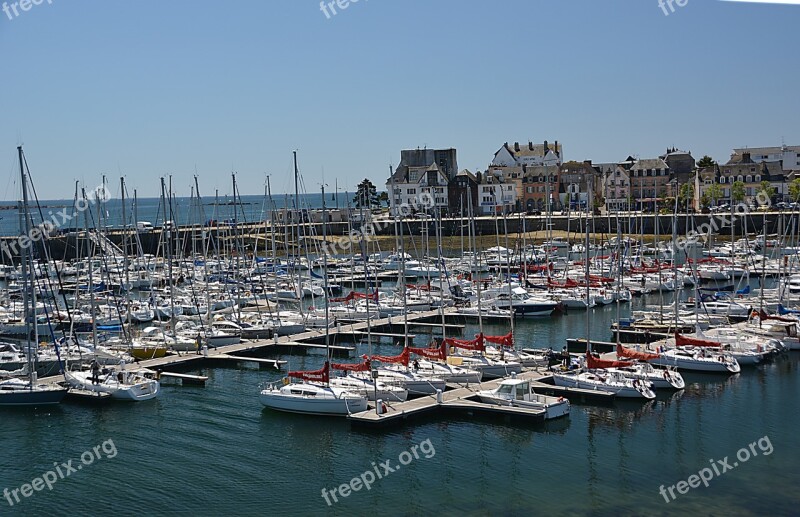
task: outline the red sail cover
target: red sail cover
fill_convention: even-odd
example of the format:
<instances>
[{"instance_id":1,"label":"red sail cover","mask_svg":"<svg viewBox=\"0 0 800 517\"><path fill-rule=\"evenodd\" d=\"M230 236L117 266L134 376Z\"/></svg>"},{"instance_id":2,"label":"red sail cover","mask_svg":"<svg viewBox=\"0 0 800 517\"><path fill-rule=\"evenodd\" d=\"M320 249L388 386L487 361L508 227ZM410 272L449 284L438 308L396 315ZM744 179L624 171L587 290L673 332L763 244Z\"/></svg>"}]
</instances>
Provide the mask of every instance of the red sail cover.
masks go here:
<instances>
[{"instance_id":1,"label":"red sail cover","mask_svg":"<svg viewBox=\"0 0 800 517\"><path fill-rule=\"evenodd\" d=\"M441 346L437 348L417 348L409 347L408 350L412 353L430 359L446 361L447 357L447 346L445 342L442 342Z\"/></svg>"},{"instance_id":2,"label":"red sail cover","mask_svg":"<svg viewBox=\"0 0 800 517\"><path fill-rule=\"evenodd\" d=\"M595 358L592 354L588 353L586 354L587 366L590 369L598 369L616 367L625 367L630 366L634 363L627 361L622 361L604 360Z\"/></svg>"},{"instance_id":3,"label":"red sail cover","mask_svg":"<svg viewBox=\"0 0 800 517\"><path fill-rule=\"evenodd\" d=\"M373 355L372 359L374 360L388 363L401 364L408 366L410 357L409 348L405 347L400 355L396 356L389 356Z\"/></svg>"},{"instance_id":4,"label":"red sail cover","mask_svg":"<svg viewBox=\"0 0 800 517\"><path fill-rule=\"evenodd\" d=\"M378 302L378 295L377 291L370 295L364 293L360 293L352 291L345 297L337 298L330 299L330 302L347 302L356 299L364 299L368 298L373 301Z\"/></svg>"},{"instance_id":5,"label":"red sail cover","mask_svg":"<svg viewBox=\"0 0 800 517\"><path fill-rule=\"evenodd\" d=\"M478 334L475 339L471 340L463 340L452 338L446 338L442 341L448 346L464 349L476 351L485 351L484 338L483 334Z\"/></svg>"},{"instance_id":6,"label":"red sail cover","mask_svg":"<svg viewBox=\"0 0 800 517\"><path fill-rule=\"evenodd\" d=\"M618 344L616 348L616 353L619 359L620 358L637 359L643 361L647 361L660 358L660 354L655 354L637 351L626 348Z\"/></svg>"},{"instance_id":7,"label":"red sail cover","mask_svg":"<svg viewBox=\"0 0 800 517\"><path fill-rule=\"evenodd\" d=\"M721 344L718 342L706 340L684 336L679 333L675 333L676 346L687 346L710 347L721 347Z\"/></svg>"},{"instance_id":8,"label":"red sail cover","mask_svg":"<svg viewBox=\"0 0 800 517\"><path fill-rule=\"evenodd\" d=\"M307 381L328 383L329 379L329 363L326 361L321 369L313 371L290 371L288 374L289 377L298 378Z\"/></svg>"},{"instance_id":9,"label":"red sail cover","mask_svg":"<svg viewBox=\"0 0 800 517\"><path fill-rule=\"evenodd\" d=\"M501 336L490 336L488 335L484 336L485 340L491 343L498 344L508 348L513 348L513 333L509 332L508 334Z\"/></svg>"},{"instance_id":10,"label":"red sail cover","mask_svg":"<svg viewBox=\"0 0 800 517\"><path fill-rule=\"evenodd\" d=\"M364 358L363 362L354 364L350 363L331 363L331 368L338 370L344 371L365 372L371 370L371 362L368 358Z\"/></svg>"}]
</instances>

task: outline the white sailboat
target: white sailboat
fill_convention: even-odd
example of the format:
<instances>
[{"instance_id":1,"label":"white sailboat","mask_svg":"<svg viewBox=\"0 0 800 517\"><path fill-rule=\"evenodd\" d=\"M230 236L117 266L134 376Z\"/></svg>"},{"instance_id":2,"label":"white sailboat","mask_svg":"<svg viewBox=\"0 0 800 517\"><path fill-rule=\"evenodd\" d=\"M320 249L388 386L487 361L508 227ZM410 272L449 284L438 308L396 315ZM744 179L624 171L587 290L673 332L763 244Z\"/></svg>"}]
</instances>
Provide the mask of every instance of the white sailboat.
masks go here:
<instances>
[{"instance_id":1,"label":"white sailboat","mask_svg":"<svg viewBox=\"0 0 800 517\"><path fill-rule=\"evenodd\" d=\"M359 393L355 393L347 389L330 385L330 362L326 359L330 357L329 342L329 327L325 326L326 360L322 368L314 371L290 371L287 378L283 378L283 386L269 385L260 392L260 401L264 406L274 410L311 415L343 416L368 410L367 398ZM324 186L322 190L323 204L323 216L326 218ZM329 307L327 295L325 299L325 309L327 317ZM297 178L297 160L294 152L295 178ZM323 254L323 262L327 272L327 254ZM327 274L324 274L325 290L327 294ZM323 236L327 237L326 225L323 225ZM300 379L300 382L291 382L290 378Z\"/></svg>"},{"instance_id":2,"label":"white sailboat","mask_svg":"<svg viewBox=\"0 0 800 517\"><path fill-rule=\"evenodd\" d=\"M25 369L27 373L27 379L16 378L0 381L0 406L28 406L51 405L61 403L67 392L66 388L56 385L38 384L34 364L34 356L38 347L38 335L37 326L33 324L35 337L32 343L30 338L31 326L31 320L28 313L30 306L36 307L36 297L35 274L28 275L28 264L33 265L32 246L29 246L22 251L22 275L23 287L22 291L24 308L23 317L25 325L27 365ZM25 172L22 147L18 146L18 153L23 195L22 214L24 221L20 229L21 235L25 236L29 234L32 225L28 209L27 176Z\"/></svg>"}]
</instances>

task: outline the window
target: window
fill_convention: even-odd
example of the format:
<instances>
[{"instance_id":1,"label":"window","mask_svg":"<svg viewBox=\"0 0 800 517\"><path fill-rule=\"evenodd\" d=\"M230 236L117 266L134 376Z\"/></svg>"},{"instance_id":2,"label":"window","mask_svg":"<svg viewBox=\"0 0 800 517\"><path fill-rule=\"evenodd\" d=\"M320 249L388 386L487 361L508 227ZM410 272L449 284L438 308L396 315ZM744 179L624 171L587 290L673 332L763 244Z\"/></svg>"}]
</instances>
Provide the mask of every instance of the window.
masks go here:
<instances>
[{"instance_id":1,"label":"window","mask_svg":"<svg viewBox=\"0 0 800 517\"><path fill-rule=\"evenodd\" d=\"M529 193L533 193L533 187L530 187L530 186L526 188L526 192Z\"/></svg>"},{"instance_id":2,"label":"window","mask_svg":"<svg viewBox=\"0 0 800 517\"><path fill-rule=\"evenodd\" d=\"M747 183L751 183L752 181L752 177L751 175L747 175L745 180Z\"/></svg>"},{"instance_id":3,"label":"window","mask_svg":"<svg viewBox=\"0 0 800 517\"><path fill-rule=\"evenodd\" d=\"M721 185L726 183L726 178L725 176L721 176L719 181Z\"/></svg>"},{"instance_id":4,"label":"window","mask_svg":"<svg viewBox=\"0 0 800 517\"><path fill-rule=\"evenodd\" d=\"M742 182L744 181L744 177L741 175L738 176L738 181Z\"/></svg>"},{"instance_id":5,"label":"window","mask_svg":"<svg viewBox=\"0 0 800 517\"><path fill-rule=\"evenodd\" d=\"M409 195L413 195L416 194L416 189L409 188L407 191L408 196Z\"/></svg>"},{"instance_id":6,"label":"window","mask_svg":"<svg viewBox=\"0 0 800 517\"><path fill-rule=\"evenodd\" d=\"M539 184L540 183L544 182L544 177L540 176L538 179Z\"/></svg>"},{"instance_id":7,"label":"window","mask_svg":"<svg viewBox=\"0 0 800 517\"><path fill-rule=\"evenodd\" d=\"M761 181L761 177L760 175L756 175L755 178L755 182L759 182Z\"/></svg>"}]
</instances>

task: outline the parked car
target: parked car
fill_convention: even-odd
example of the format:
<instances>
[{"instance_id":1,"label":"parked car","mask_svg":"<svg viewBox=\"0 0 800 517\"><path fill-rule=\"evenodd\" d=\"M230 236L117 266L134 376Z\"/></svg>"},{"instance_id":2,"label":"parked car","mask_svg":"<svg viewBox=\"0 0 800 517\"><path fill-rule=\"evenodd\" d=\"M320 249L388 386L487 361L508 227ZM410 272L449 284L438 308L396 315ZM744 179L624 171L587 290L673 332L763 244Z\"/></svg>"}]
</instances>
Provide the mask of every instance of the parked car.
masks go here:
<instances>
[{"instance_id":1,"label":"parked car","mask_svg":"<svg viewBox=\"0 0 800 517\"><path fill-rule=\"evenodd\" d=\"M140 232L152 232L154 229L152 223L145 221L139 221L136 223L137 231Z\"/></svg>"}]
</instances>

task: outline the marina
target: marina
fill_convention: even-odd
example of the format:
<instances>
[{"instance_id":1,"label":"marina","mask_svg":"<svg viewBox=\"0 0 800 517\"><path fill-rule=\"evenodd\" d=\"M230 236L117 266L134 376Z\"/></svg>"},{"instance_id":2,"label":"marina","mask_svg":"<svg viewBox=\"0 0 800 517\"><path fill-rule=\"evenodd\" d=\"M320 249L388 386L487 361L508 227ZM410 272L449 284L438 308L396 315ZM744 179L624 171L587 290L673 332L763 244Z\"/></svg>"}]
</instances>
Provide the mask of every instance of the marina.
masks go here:
<instances>
[{"instance_id":1,"label":"marina","mask_svg":"<svg viewBox=\"0 0 800 517\"><path fill-rule=\"evenodd\" d=\"M413 517L422 516L800 516L796 438L800 415L800 108L792 87L800 71L790 63L800 10L788 2L663 0L606 5L588 0L473 2L164 2L156 3L2 1L0 33L8 75L0 101L0 145L6 183L0 209L0 516L84 515Z\"/></svg>"}]
</instances>

